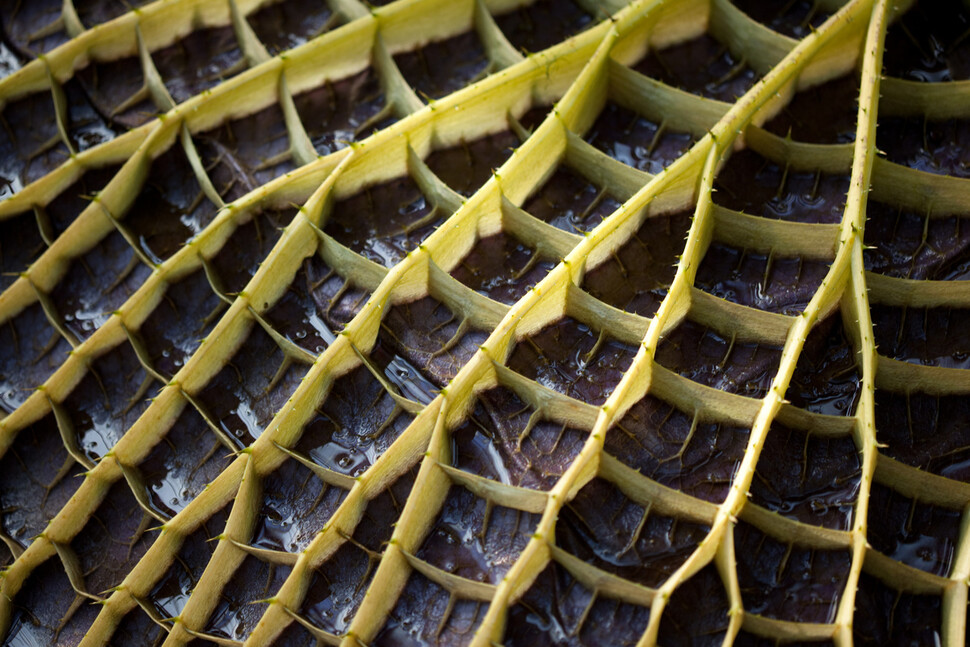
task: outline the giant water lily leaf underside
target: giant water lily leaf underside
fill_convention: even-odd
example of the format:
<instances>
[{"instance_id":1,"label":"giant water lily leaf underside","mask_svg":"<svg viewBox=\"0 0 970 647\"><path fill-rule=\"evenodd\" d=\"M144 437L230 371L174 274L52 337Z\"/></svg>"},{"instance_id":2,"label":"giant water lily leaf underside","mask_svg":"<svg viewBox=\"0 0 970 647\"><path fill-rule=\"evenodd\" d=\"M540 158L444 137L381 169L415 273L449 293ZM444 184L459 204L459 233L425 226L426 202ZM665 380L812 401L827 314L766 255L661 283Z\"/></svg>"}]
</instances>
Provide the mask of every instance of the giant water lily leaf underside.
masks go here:
<instances>
[{"instance_id":1,"label":"giant water lily leaf underside","mask_svg":"<svg viewBox=\"0 0 970 647\"><path fill-rule=\"evenodd\" d=\"M5 645L588 645L965 644L970 566L970 10L966 2L679 0L405 0L367 5L355 0L36 0L3 3L0 54L0 551L0 633Z\"/></svg>"}]
</instances>

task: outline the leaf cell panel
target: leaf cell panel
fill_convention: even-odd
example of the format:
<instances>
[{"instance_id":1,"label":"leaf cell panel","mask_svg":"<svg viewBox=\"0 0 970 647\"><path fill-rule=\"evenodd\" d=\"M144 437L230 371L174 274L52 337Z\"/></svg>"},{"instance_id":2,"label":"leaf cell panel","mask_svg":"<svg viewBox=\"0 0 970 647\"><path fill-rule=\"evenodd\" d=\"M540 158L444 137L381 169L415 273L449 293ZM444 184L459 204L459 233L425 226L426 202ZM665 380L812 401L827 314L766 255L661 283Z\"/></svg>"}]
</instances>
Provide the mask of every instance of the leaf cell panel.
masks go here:
<instances>
[{"instance_id":1,"label":"leaf cell panel","mask_svg":"<svg viewBox=\"0 0 970 647\"><path fill-rule=\"evenodd\" d=\"M580 453L589 432L560 422L547 419L508 388L496 387L482 393L476 406L467 420L451 431L455 467L474 474L516 486L544 490L551 489Z\"/></svg>"},{"instance_id":2,"label":"leaf cell panel","mask_svg":"<svg viewBox=\"0 0 970 647\"><path fill-rule=\"evenodd\" d=\"M141 126L157 115L158 109L150 98L145 81L140 60L136 55L126 58L109 61L92 61L88 66L77 72L76 76L90 103L97 112L106 120L109 127L123 131Z\"/></svg>"},{"instance_id":3,"label":"leaf cell panel","mask_svg":"<svg viewBox=\"0 0 970 647\"><path fill-rule=\"evenodd\" d=\"M669 130L665 124L653 122L632 111L609 101L585 136L586 141L612 158L629 166L653 174L658 174L687 151L697 141L691 134Z\"/></svg>"},{"instance_id":4,"label":"leaf cell panel","mask_svg":"<svg viewBox=\"0 0 970 647\"><path fill-rule=\"evenodd\" d=\"M942 622L941 599L936 596L915 594L894 590L872 575L863 572L860 577L858 590L856 594L856 611L853 624L853 640L855 644L866 646L885 645L941 644Z\"/></svg>"},{"instance_id":5,"label":"leaf cell panel","mask_svg":"<svg viewBox=\"0 0 970 647\"><path fill-rule=\"evenodd\" d=\"M831 174L790 170L767 159L750 149L745 149L732 155L719 173L715 181L713 199L716 204L752 215L778 220L811 223L837 223L841 221L849 182L849 174Z\"/></svg>"},{"instance_id":6,"label":"leaf cell panel","mask_svg":"<svg viewBox=\"0 0 970 647\"><path fill-rule=\"evenodd\" d=\"M262 484L262 503L256 515L251 544L257 548L300 554L323 528L346 497L347 491L325 483L313 474L310 470L293 459L288 459L276 470L264 478ZM264 595L259 595L254 599L265 599L275 594L275 589Z\"/></svg>"},{"instance_id":7,"label":"leaf cell panel","mask_svg":"<svg viewBox=\"0 0 970 647\"><path fill-rule=\"evenodd\" d=\"M296 450L320 466L351 477L359 476L377 460L413 419L413 415L407 413L394 401L389 393L367 367L362 365L339 377L334 383L324 402L317 407L317 412L306 425L296 446Z\"/></svg>"},{"instance_id":8,"label":"leaf cell panel","mask_svg":"<svg viewBox=\"0 0 970 647\"><path fill-rule=\"evenodd\" d=\"M124 213L112 214L137 243L140 251L152 263L159 265L170 257L211 222L217 211L216 206L209 202L189 164L185 153L179 144L175 143L165 152L153 160L146 180L133 204Z\"/></svg>"},{"instance_id":9,"label":"leaf cell panel","mask_svg":"<svg viewBox=\"0 0 970 647\"><path fill-rule=\"evenodd\" d=\"M533 249L512 235L504 232L499 233L480 239L452 271L451 275L463 284L492 299L510 306L520 299L556 265L552 260L544 259Z\"/></svg>"},{"instance_id":10,"label":"leaf cell panel","mask_svg":"<svg viewBox=\"0 0 970 647\"><path fill-rule=\"evenodd\" d=\"M326 80L320 87L305 92L294 97L294 103L305 130L318 154L326 155L346 147L351 143L364 138L374 130L383 129L395 122L395 118L382 112L387 106L387 101L378 76L372 67L355 75L335 81ZM279 5L270 5L269 9Z\"/></svg>"},{"instance_id":11,"label":"leaf cell panel","mask_svg":"<svg viewBox=\"0 0 970 647\"><path fill-rule=\"evenodd\" d=\"M414 181L408 176L370 187L358 194L335 203L324 227L324 231L340 243L368 259L388 268L393 267L422 242L434 229L443 216L429 199L424 196Z\"/></svg>"},{"instance_id":12,"label":"leaf cell panel","mask_svg":"<svg viewBox=\"0 0 970 647\"><path fill-rule=\"evenodd\" d=\"M181 368L214 326L225 305L213 291L203 269L199 269L176 283L168 285L162 298L157 306L142 324L137 334L144 344L147 355L154 369L164 377L174 376Z\"/></svg>"},{"instance_id":13,"label":"leaf cell panel","mask_svg":"<svg viewBox=\"0 0 970 647\"><path fill-rule=\"evenodd\" d=\"M37 219L33 210L15 216L0 220L0 290L4 290L11 285L18 279L20 274L26 271L32 263L36 261L47 248L46 244L37 225Z\"/></svg>"},{"instance_id":14,"label":"leaf cell panel","mask_svg":"<svg viewBox=\"0 0 970 647\"><path fill-rule=\"evenodd\" d=\"M297 622L292 622L279 636L274 642L275 647L316 647L318 641L309 630L305 628Z\"/></svg>"},{"instance_id":15,"label":"leaf cell panel","mask_svg":"<svg viewBox=\"0 0 970 647\"><path fill-rule=\"evenodd\" d=\"M172 99L178 104L213 87L246 68L242 52L237 43L233 28L226 26L195 30L175 43L152 53L151 57Z\"/></svg>"},{"instance_id":16,"label":"leaf cell panel","mask_svg":"<svg viewBox=\"0 0 970 647\"><path fill-rule=\"evenodd\" d=\"M749 430L699 418L681 411L672 405L651 395L647 395L632 407L607 435L605 442L605 451L652 480L698 498L718 503L724 500L746 450Z\"/></svg>"},{"instance_id":17,"label":"leaf cell panel","mask_svg":"<svg viewBox=\"0 0 970 647\"><path fill-rule=\"evenodd\" d=\"M27 185L55 169L69 158L70 153L60 137L57 126L53 97L47 90L8 103L0 113L0 182L0 198L10 197Z\"/></svg>"},{"instance_id":18,"label":"leaf cell panel","mask_svg":"<svg viewBox=\"0 0 970 647\"><path fill-rule=\"evenodd\" d=\"M305 260L285 293L262 315L274 330L294 344L314 355L319 355L334 341L343 324L332 319L331 301L337 301L336 307L353 295L348 294L338 295L337 291L344 282L343 277L330 269L323 261L316 257ZM317 291L321 296L318 302L313 289L316 282L310 280L309 273L318 269L325 277L330 274L334 285L328 290L323 286L318 286ZM323 278L322 282L326 284L331 282L330 278ZM329 299L324 294L331 295Z\"/></svg>"},{"instance_id":19,"label":"leaf cell panel","mask_svg":"<svg viewBox=\"0 0 970 647\"><path fill-rule=\"evenodd\" d=\"M41 305L35 303L0 325L0 407L10 413L28 398L36 387L41 385L62 364L71 348L70 344L50 323Z\"/></svg>"},{"instance_id":20,"label":"leaf cell panel","mask_svg":"<svg viewBox=\"0 0 970 647\"><path fill-rule=\"evenodd\" d=\"M794 141L823 144L846 144L854 141L856 133L856 125L860 80L854 75L850 74L822 84L797 92L790 102L774 117L763 126L766 130L782 137L791 137Z\"/></svg>"},{"instance_id":21,"label":"leaf cell panel","mask_svg":"<svg viewBox=\"0 0 970 647\"><path fill-rule=\"evenodd\" d=\"M306 367L290 361L272 338L258 325L254 324L246 340L229 361L195 396L205 415L242 449L257 439L299 384L306 372Z\"/></svg>"},{"instance_id":22,"label":"leaf cell panel","mask_svg":"<svg viewBox=\"0 0 970 647\"><path fill-rule=\"evenodd\" d=\"M438 387L443 387L452 380L461 368L487 339L488 333L473 327L442 302L429 295L410 303L394 306L387 314L382 322L378 338L378 346L370 353L377 363L391 373L409 370L406 366L394 360L399 358L417 369ZM393 380L408 377L403 375L388 375Z\"/></svg>"},{"instance_id":23,"label":"leaf cell panel","mask_svg":"<svg viewBox=\"0 0 970 647\"><path fill-rule=\"evenodd\" d=\"M355 614L372 579L379 555L373 555L350 541L342 545L327 561L312 573L307 593L300 611L300 616L316 628L339 635L346 631Z\"/></svg>"},{"instance_id":24,"label":"leaf cell panel","mask_svg":"<svg viewBox=\"0 0 970 647\"><path fill-rule=\"evenodd\" d=\"M520 556L535 531L540 516L493 504L454 484L448 492L441 510L433 521L428 535L416 553L417 557L442 570L472 581L499 584Z\"/></svg>"},{"instance_id":25,"label":"leaf cell panel","mask_svg":"<svg viewBox=\"0 0 970 647\"><path fill-rule=\"evenodd\" d=\"M203 165L217 191L225 202L234 200L279 176L294 169L296 165L290 156L290 140L282 109L279 105L273 104L253 114L228 121L208 131L194 135L194 140Z\"/></svg>"},{"instance_id":26,"label":"leaf cell panel","mask_svg":"<svg viewBox=\"0 0 970 647\"><path fill-rule=\"evenodd\" d=\"M545 183L543 183L523 205L523 209L537 218L567 232L581 234L591 230L620 207L620 203L605 189L588 180L576 171L562 163Z\"/></svg>"},{"instance_id":27,"label":"leaf cell panel","mask_svg":"<svg viewBox=\"0 0 970 647\"><path fill-rule=\"evenodd\" d=\"M825 437L794 430L775 423L769 432L760 456L751 486L751 502L800 522L839 530L850 529L861 480L861 460L851 436Z\"/></svg>"},{"instance_id":28,"label":"leaf cell panel","mask_svg":"<svg viewBox=\"0 0 970 647\"><path fill-rule=\"evenodd\" d=\"M79 534L73 538L70 545L78 557L85 587L88 593L99 595L120 585L151 546L160 533L155 529L149 530L148 516L137 503L126 480L118 481L109 489L105 498Z\"/></svg>"},{"instance_id":29,"label":"leaf cell panel","mask_svg":"<svg viewBox=\"0 0 970 647\"><path fill-rule=\"evenodd\" d=\"M71 497L80 485L84 468L73 459L64 447L54 416L50 414L20 431L0 460L0 527L5 535L22 548L26 548Z\"/></svg>"},{"instance_id":30,"label":"leaf cell panel","mask_svg":"<svg viewBox=\"0 0 970 647\"><path fill-rule=\"evenodd\" d=\"M109 165L100 167L88 169L73 183L41 209L49 222L53 237L60 235L73 223L94 197L104 188L120 169L120 165Z\"/></svg>"},{"instance_id":31,"label":"leaf cell panel","mask_svg":"<svg viewBox=\"0 0 970 647\"><path fill-rule=\"evenodd\" d=\"M335 332L341 330L362 308L371 294L365 289L356 286L351 277L345 277L332 268L317 254L305 260L301 269L297 274L295 281L304 280L303 286L312 300L316 311L322 320L313 324L316 334L326 337L326 329ZM286 326L280 326L277 330L284 331ZM269 311L268 316L273 318L273 311Z\"/></svg>"},{"instance_id":32,"label":"leaf cell panel","mask_svg":"<svg viewBox=\"0 0 970 647\"><path fill-rule=\"evenodd\" d=\"M841 595L848 577L852 559L851 551L824 550L784 544L750 525L740 521L734 529L738 579L745 611L768 617L795 622L828 623L834 621Z\"/></svg>"},{"instance_id":33,"label":"leaf cell panel","mask_svg":"<svg viewBox=\"0 0 970 647\"><path fill-rule=\"evenodd\" d=\"M935 174L964 178L970 178L970 119L931 120L921 116L911 117L886 117L881 118L877 134L877 148L884 152L888 160L917 170Z\"/></svg>"},{"instance_id":34,"label":"leaf cell panel","mask_svg":"<svg viewBox=\"0 0 970 647\"><path fill-rule=\"evenodd\" d=\"M881 484L874 482L868 507L869 527L867 538L873 549L897 561L942 577L949 576L959 537L961 511L946 508L909 498Z\"/></svg>"},{"instance_id":35,"label":"leaf cell panel","mask_svg":"<svg viewBox=\"0 0 970 647\"><path fill-rule=\"evenodd\" d=\"M970 44L965 37L970 25L970 11L965 4L956 0L929 1L915 2L909 10L888 27L886 38L886 53L883 60L883 70L886 75L915 81L930 82L959 81L970 78Z\"/></svg>"},{"instance_id":36,"label":"leaf cell panel","mask_svg":"<svg viewBox=\"0 0 970 647\"><path fill-rule=\"evenodd\" d=\"M218 601L205 626L205 633L214 637L235 640L242 640L252 632L268 605L267 601L275 595L292 569L288 567L263 562L252 556L246 556L242 563L228 581L219 596Z\"/></svg>"},{"instance_id":37,"label":"leaf cell panel","mask_svg":"<svg viewBox=\"0 0 970 647\"><path fill-rule=\"evenodd\" d=\"M885 390L876 390L875 413L876 433L878 441L887 445L881 452L906 464L945 477L965 482L970 480L970 403L965 395L936 395L914 391L910 393L896 393Z\"/></svg>"},{"instance_id":38,"label":"leaf cell panel","mask_svg":"<svg viewBox=\"0 0 970 647\"><path fill-rule=\"evenodd\" d=\"M722 299L761 310L792 316L800 314L815 295L827 273L830 265L826 262L791 256L768 254L715 242L710 245L698 269L695 285L702 290Z\"/></svg>"},{"instance_id":39,"label":"leaf cell panel","mask_svg":"<svg viewBox=\"0 0 970 647\"><path fill-rule=\"evenodd\" d=\"M492 175L494 171L507 161L521 141L512 131L503 131L468 142L462 141L459 145L432 152L425 161L428 167L443 181L462 196L469 197L483 185Z\"/></svg>"},{"instance_id":40,"label":"leaf cell panel","mask_svg":"<svg viewBox=\"0 0 970 647\"><path fill-rule=\"evenodd\" d=\"M386 623L372 643L376 647L396 647L405 645L426 644L441 647L460 647L468 644L483 620L488 609L488 603L472 600L463 599L415 571L413 571Z\"/></svg>"},{"instance_id":41,"label":"leaf cell panel","mask_svg":"<svg viewBox=\"0 0 970 647\"><path fill-rule=\"evenodd\" d=\"M538 0L496 17L495 21L510 43L517 49L527 52L538 52L560 42L592 25L595 19L573 0Z\"/></svg>"},{"instance_id":42,"label":"leaf cell panel","mask_svg":"<svg viewBox=\"0 0 970 647\"><path fill-rule=\"evenodd\" d=\"M361 519L348 540L339 547L335 553L313 572L307 593L299 612L311 625L336 635L345 634L367 591L380 559L413 485L415 476L413 470L399 477L389 487L369 501Z\"/></svg>"},{"instance_id":43,"label":"leaf cell panel","mask_svg":"<svg viewBox=\"0 0 970 647\"><path fill-rule=\"evenodd\" d=\"M85 634L96 616L96 609L91 605L75 605L76 594L58 557L54 555L32 571L17 596L17 606L14 610L11 627L7 639L7 645L64 644L77 645Z\"/></svg>"},{"instance_id":44,"label":"leaf cell panel","mask_svg":"<svg viewBox=\"0 0 970 647\"><path fill-rule=\"evenodd\" d=\"M795 406L816 414L843 416L853 415L861 392L861 372L856 360L857 356L848 337L840 313L834 312L815 326L809 333L798 359L784 397Z\"/></svg>"},{"instance_id":45,"label":"leaf cell panel","mask_svg":"<svg viewBox=\"0 0 970 647\"><path fill-rule=\"evenodd\" d=\"M228 507L219 511L201 523L199 527L184 539L173 561L160 575L146 602L154 607L154 612L163 618L174 618L180 615L219 543L212 540L224 532L229 512Z\"/></svg>"},{"instance_id":46,"label":"leaf cell panel","mask_svg":"<svg viewBox=\"0 0 970 647\"><path fill-rule=\"evenodd\" d=\"M166 630L155 622L140 606L136 606L122 618L112 635L113 643L144 647L151 647L156 644L160 644L164 639Z\"/></svg>"},{"instance_id":47,"label":"leaf cell panel","mask_svg":"<svg viewBox=\"0 0 970 647\"><path fill-rule=\"evenodd\" d=\"M869 271L896 278L926 280L967 280L970 276L970 218L965 214L961 214L939 217L922 214L870 200L867 205L868 220L865 232L865 242L867 247L864 251L865 268Z\"/></svg>"},{"instance_id":48,"label":"leaf cell panel","mask_svg":"<svg viewBox=\"0 0 970 647\"><path fill-rule=\"evenodd\" d=\"M433 42L415 51L396 55L394 61L409 85L425 100L438 99L462 88L486 74L490 65L486 52L474 30L445 40Z\"/></svg>"},{"instance_id":49,"label":"leaf cell panel","mask_svg":"<svg viewBox=\"0 0 970 647\"><path fill-rule=\"evenodd\" d=\"M732 102L749 90L759 78L758 74L746 64L743 58L734 54L729 47L706 33L694 39L651 52L632 68L636 71L676 88L711 99Z\"/></svg>"},{"instance_id":50,"label":"leaf cell panel","mask_svg":"<svg viewBox=\"0 0 970 647\"><path fill-rule=\"evenodd\" d=\"M547 387L584 402L599 405L604 403L631 363L636 352L635 347L611 338L606 331L600 331L574 318L568 316L545 327L540 331L519 341L508 360L508 366L514 371Z\"/></svg>"},{"instance_id":51,"label":"leaf cell panel","mask_svg":"<svg viewBox=\"0 0 970 647\"><path fill-rule=\"evenodd\" d=\"M715 567L711 565L707 565L676 589L669 600L660 624L658 643L669 647L714 647L722 645L729 625L729 611L730 605L727 593ZM698 600L703 600L704 604L698 606Z\"/></svg>"},{"instance_id":52,"label":"leaf cell panel","mask_svg":"<svg viewBox=\"0 0 970 647\"><path fill-rule=\"evenodd\" d=\"M954 308L931 308L901 307L873 304L871 310L875 343L880 354L906 362L928 366L938 366L950 368L970 368L970 309Z\"/></svg>"},{"instance_id":53,"label":"leaf cell panel","mask_svg":"<svg viewBox=\"0 0 970 647\"><path fill-rule=\"evenodd\" d=\"M773 30L796 39L802 39L806 37L821 25L831 14L820 8L819 3L806 0L789 1L785 0L731 0L733 4L753 19L766 25Z\"/></svg>"},{"instance_id":54,"label":"leaf cell panel","mask_svg":"<svg viewBox=\"0 0 970 647\"><path fill-rule=\"evenodd\" d=\"M608 636L611 643L619 645L634 645L646 629L650 615L650 608L619 601L597 594L583 586L562 565L552 562L539 575L521 599L509 609L504 639L504 644L511 646L551 645L590 646L602 644L603 636Z\"/></svg>"},{"instance_id":55,"label":"leaf cell panel","mask_svg":"<svg viewBox=\"0 0 970 647\"><path fill-rule=\"evenodd\" d=\"M208 269L215 287L225 295L235 295L243 291L271 250L280 238L282 230L291 222L296 213L294 209L281 211L266 209L258 212L235 229L217 253L208 261Z\"/></svg>"},{"instance_id":56,"label":"leaf cell panel","mask_svg":"<svg viewBox=\"0 0 970 647\"><path fill-rule=\"evenodd\" d=\"M724 334L686 318L680 325L662 339L656 351L657 363L697 383L752 398L762 398L768 390L777 371L781 356L781 347L753 341L738 340L735 336Z\"/></svg>"},{"instance_id":57,"label":"leaf cell panel","mask_svg":"<svg viewBox=\"0 0 970 647\"><path fill-rule=\"evenodd\" d=\"M144 264L120 232L113 231L88 252L71 262L66 273L50 293L50 298L61 324L79 340L87 339L108 320L117 309L141 286L151 273L151 268ZM108 276L113 277L113 281L107 284L103 279ZM160 250L157 238L152 240Z\"/></svg>"},{"instance_id":58,"label":"leaf cell panel","mask_svg":"<svg viewBox=\"0 0 970 647\"><path fill-rule=\"evenodd\" d=\"M180 512L217 477L232 462L232 454L211 429L202 416L187 403L171 428L136 468L143 480L151 507L161 515L170 517Z\"/></svg>"},{"instance_id":59,"label":"leaf cell panel","mask_svg":"<svg viewBox=\"0 0 970 647\"><path fill-rule=\"evenodd\" d=\"M556 545L595 567L646 587L656 588L663 584L689 557L709 532L709 527L662 514L630 499L615 485L602 479L594 479L581 489L575 498L567 504L556 525Z\"/></svg>"},{"instance_id":60,"label":"leaf cell panel","mask_svg":"<svg viewBox=\"0 0 970 647\"><path fill-rule=\"evenodd\" d=\"M334 14L327 3L302 0L284 0L280 2L272 2L252 13L247 19L261 43L266 47L271 56L298 46L313 39L340 24L341 20L338 15Z\"/></svg>"},{"instance_id":61,"label":"leaf cell panel","mask_svg":"<svg viewBox=\"0 0 970 647\"><path fill-rule=\"evenodd\" d=\"M97 462L110 451L148 406L148 398L152 397L161 385L150 378L140 363L132 347L127 343L122 343L89 363L89 370L62 403L63 410L69 417L81 451L93 461Z\"/></svg>"},{"instance_id":62,"label":"leaf cell panel","mask_svg":"<svg viewBox=\"0 0 970 647\"><path fill-rule=\"evenodd\" d=\"M38 2L20 3L6 7L2 16L2 23L5 39L20 55L28 59L33 59L38 55L49 51L68 40L68 36L62 27L55 24L59 20L63 3L59 0L42 0Z\"/></svg>"},{"instance_id":63,"label":"leaf cell panel","mask_svg":"<svg viewBox=\"0 0 970 647\"><path fill-rule=\"evenodd\" d=\"M598 299L619 309L647 317L652 317L660 306L675 275L677 262L683 250L693 210L648 217L635 234L607 260L586 273L583 283L584 289Z\"/></svg>"}]
</instances>

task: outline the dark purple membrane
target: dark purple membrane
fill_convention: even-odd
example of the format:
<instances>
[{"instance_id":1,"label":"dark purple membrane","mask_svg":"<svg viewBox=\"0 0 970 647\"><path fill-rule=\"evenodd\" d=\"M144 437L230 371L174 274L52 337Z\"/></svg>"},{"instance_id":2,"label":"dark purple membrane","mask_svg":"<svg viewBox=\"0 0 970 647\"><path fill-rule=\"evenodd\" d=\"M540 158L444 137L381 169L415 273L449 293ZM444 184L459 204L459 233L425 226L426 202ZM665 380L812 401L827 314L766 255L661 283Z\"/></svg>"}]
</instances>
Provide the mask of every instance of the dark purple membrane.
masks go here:
<instances>
[{"instance_id":1,"label":"dark purple membrane","mask_svg":"<svg viewBox=\"0 0 970 647\"><path fill-rule=\"evenodd\" d=\"M637 348L610 338L607 332L599 344L600 332L580 321L567 316L535 334L520 341L509 358L508 365L511 369L543 385L587 403L599 405L605 401L630 364Z\"/></svg>"},{"instance_id":2,"label":"dark purple membrane","mask_svg":"<svg viewBox=\"0 0 970 647\"><path fill-rule=\"evenodd\" d=\"M818 7L819 3L809 0L732 0L733 4L755 20L764 24L776 31L797 39L803 39L821 25L831 15Z\"/></svg>"},{"instance_id":3,"label":"dark purple membrane","mask_svg":"<svg viewBox=\"0 0 970 647\"><path fill-rule=\"evenodd\" d=\"M812 223L837 223L841 221L849 180L849 175L837 175L789 170L786 174L785 169L749 149L734 153L719 173L714 186L714 201L719 205L752 215L788 221Z\"/></svg>"},{"instance_id":4,"label":"dark purple membrane","mask_svg":"<svg viewBox=\"0 0 970 647\"><path fill-rule=\"evenodd\" d=\"M881 452L906 464L941 476L966 482L970 480L970 399L963 395L938 396L915 391L908 394L877 390L875 400L875 419L877 440L887 445Z\"/></svg>"},{"instance_id":5,"label":"dark purple membrane","mask_svg":"<svg viewBox=\"0 0 970 647\"><path fill-rule=\"evenodd\" d=\"M526 52L538 52L558 43L588 27L595 20L573 0L539 0L505 14L495 17L496 23L513 46Z\"/></svg>"},{"instance_id":6,"label":"dark purple membrane","mask_svg":"<svg viewBox=\"0 0 970 647\"><path fill-rule=\"evenodd\" d=\"M671 131L664 126L649 120L610 101L586 134L587 141L611 157L629 166L656 175L685 153L696 140L691 134Z\"/></svg>"},{"instance_id":7,"label":"dark purple membrane","mask_svg":"<svg viewBox=\"0 0 970 647\"><path fill-rule=\"evenodd\" d=\"M539 417L530 430L527 425L536 411L514 392L505 387L496 387L483 393L468 420L451 431L451 436L455 466L462 470L515 486L547 490L553 487L580 453L588 435L588 431L559 422Z\"/></svg>"},{"instance_id":8,"label":"dark purple membrane","mask_svg":"<svg viewBox=\"0 0 970 647\"><path fill-rule=\"evenodd\" d=\"M831 437L813 435L787 428L776 423L771 428L758 462L755 476L751 485L752 502L800 522L841 530L849 530L861 478L861 462L851 436Z\"/></svg>"},{"instance_id":9,"label":"dark purple membrane","mask_svg":"<svg viewBox=\"0 0 970 647\"><path fill-rule=\"evenodd\" d=\"M871 304L874 338L878 351L885 356L912 363L953 368L970 368L970 309L901 307Z\"/></svg>"},{"instance_id":10,"label":"dark purple membrane","mask_svg":"<svg viewBox=\"0 0 970 647\"><path fill-rule=\"evenodd\" d=\"M395 55L394 60L405 79L419 95L427 99L437 99L464 87L484 73L490 62L476 32L473 31L441 41L433 42L413 52Z\"/></svg>"},{"instance_id":11,"label":"dark purple membrane","mask_svg":"<svg viewBox=\"0 0 970 647\"><path fill-rule=\"evenodd\" d=\"M324 231L340 243L367 258L386 267L391 267L401 260L435 229L436 223L426 222L426 217L432 212L433 206L424 196L411 178L406 176L380 185L370 187L358 194L334 204L332 211L324 226Z\"/></svg>"},{"instance_id":12,"label":"dark purple membrane","mask_svg":"<svg viewBox=\"0 0 970 647\"><path fill-rule=\"evenodd\" d=\"M605 445L607 452L652 480L700 499L718 503L724 500L747 446L749 430L707 420L698 420L695 427L693 415L685 413L670 404L648 394L632 407L607 435Z\"/></svg>"},{"instance_id":13,"label":"dark purple membrane","mask_svg":"<svg viewBox=\"0 0 970 647\"><path fill-rule=\"evenodd\" d=\"M451 273L460 282L486 296L509 306L520 299L554 267L554 261L542 259L535 250L530 248L511 235L500 232L479 241Z\"/></svg>"},{"instance_id":14,"label":"dark purple membrane","mask_svg":"<svg viewBox=\"0 0 970 647\"><path fill-rule=\"evenodd\" d=\"M970 178L970 120L951 119L944 121L931 121L921 117L888 117L881 117L877 134L877 148L884 152L889 160L921 171L964 178Z\"/></svg>"},{"instance_id":15,"label":"dark purple membrane","mask_svg":"<svg viewBox=\"0 0 970 647\"><path fill-rule=\"evenodd\" d=\"M567 232L582 234L593 229L604 219L620 207L620 203L607 192L563 164L554 173L523 206L524 210L539 219Z\"/></svg>"},{"instance_id":16,"label":"dark purple membrane","mask_svg":"<svg viewBox=\"0 0 970 647\"><path fill-rule=\"evenodd\" d=\"M520 142L519 138L509 130L489 135L467 143L463 141L457 146L433 152L425 161L429 168L443 181L461 195L468 197L478 190L509 157Z\"/></svg>"},{"instance_id":17,"label":"dark purple membrane","mask_svg":"<svg viewBox=\"0 0 970 647\"><path fill-rule=\"evenodd\" d=\"M863 572L860 577L856 600L853 627L853 643L864 646L901 645L928 645L941 644L942 624L941 597L915 594L894 590L872 575Z\"/></svg>"},{"instance_id":18,"label":"dark purple membrane","mask_svg":"<svg viewBox=\"0 0 970 647\"><path fill-rule=\"evenodd\" d=\"M887 32L883 62L883 70L886 75L923 82L940 82L970 79L970 40L966 37L970 26L970 10L965 3L958 0L925 0L917 3L890 26Z\"/></svg>"},{"instance_id":19,"label":"dark purple membrane","mask_svg":"<svg viewBox=\"0 0 970 647\"><path fill-rule=\"evenodd\" d=\"M804 310L821 284L828 271L829 263L821 261L791 257L770 255L715 242L710 245L699 267L695 285L704 291L732 302L766 311L793 316Z\"/></svg>"},{"instance_id":20,"label":"dark purple membrane","mask_svg":"<svg viewBox=\"0 0 970 647\"><path fill-rule=\"evenodd\" d=\"M897 278L929 280L965 280L970 278L970 222L965 215L953 215L945 217L933 217L908 211L870 200L867 206L868 221L866 226L864 255L866 270Z\"/></svg>"},{"instance_id":21,"label":"dark purple membrane","mask_svg":"<svg viewBox=\"0 0 970 647\"><path fill-rule=\"evenodd\" d=\"M591 591L578 582L566 569L555 562L550 562L519 601L509 609L504 641L504 645L528 647L563 645L589 647L603 644L604 636L608 636L610 643L620 645L635 644L645 630L650 616L649 608L622 602Z\"/></svg>"},{"instance_id":22,"label":"dark purple membrane","mask_svg":"<svg viewBox=\"0 0 970 647\"><path fill-rule=\"evenodd\" d=\"M736 340L690 320L686 320L661 340L656 352L656 361L663 366L701 384L752 398L762 398L767 391L776 372L781 355L781 348L762 343Z\"/></svg>"},{"instance_id":23,"label":"dark purple membrane","mask_svg":"<svg viewBox=\"0 0 970 647\"><path fill-rule=\"evenodd\" d=\"M856 356L843 325L841 315L836 312L817 324L808 335L796 365L785 396L793 405L814 413L840 416L853 415L860 392L861 373L856 361Z\"/></svg>"},{"instance_id":24,"label":"dark purple membrane","mask_svg":"<svg viewBox=\"0 0 970 647\"><path fill-rule=\"evenodd\" d=\"M906 497L876 482L872 487L869 505L869 528L867 539L874 549L900 562L942 577L948 577L958 541L961 512Z\"/></svg>"},{"instance_id":25,"label":"dark purple membrane","mask_svg":"<svg viewBox=\"0 0 970 647\"><path fill-rule=\"evenodd\" d=\"M790 137L796 141L825 144L843 144L855 141L859 87L860 81L855 75L851 74L796 93L789 104L777 115L763 126L766 130L782 137Z\"/></svg>"},{"instance_id":26,"label":"dark purple membrane","mask_svg":"<svg viewBox=\"0 0 970 647\"><path fill-rule=\"evenodd\" d=\"M851 567L852 553L848 550L821 550L783 543L744 522L739 522L734 529L738 579L744 607L747 612L781 620L816 623L829 623L833 621Z\"/></svg>"},{"instance_id":27,"label":"dark purple membrane","mask_svg":"<svg viewBox=\"0 0 970 647\"><path fill-rule=\"evenodd\" d=\"M598 568L642 585L655 588L661 585L683 564L709 532L707 526L660 514L631 500L609 481L594 479L582 489L561 514L556 526L556 545Z\"/></svg>"},{"instance_id":28,"label":"dark purple membrane","mask_svg":"<svg viewBox=\"0 0 970 647\"><path fill-rule=\"evenodd\" d=\"M371 67L356 75L333 82L327 81L321 86L294 97L295 106L305 129L318 154L323 155L331 153L367 136L370 130L383 128L394 122L394 116L388 117L377 123L372 123L386 103L385 97L376 73Z\"/></svg>"},{"instance_id":29,"label":"dark purple membrane","mask_svg":"<svg viewBox=\"0 0 970 647\"><path fill-rule=\"evenodd\" d=\"M732 103L752 87L760 76L743 61L733 54L728 47L708 34L704 34L695 39L652 52L632 68L636 71L674 87L708 98Z\"/></svg>"},{"instance_id":30,"label":"dark purple membrane","mask_svg":"<svg viewBox=\"0 0 970 647\"><path fill-rule=\"evenodd\" d=\"M653 316L666 296L667 290L675 275L677 261L683 249L693 210L666 215L655 216L647 218L636 233L606 261L587 273L583 283L584 289L595 297L616 308L647 317Z\"/></svg>"}]
</instances>

